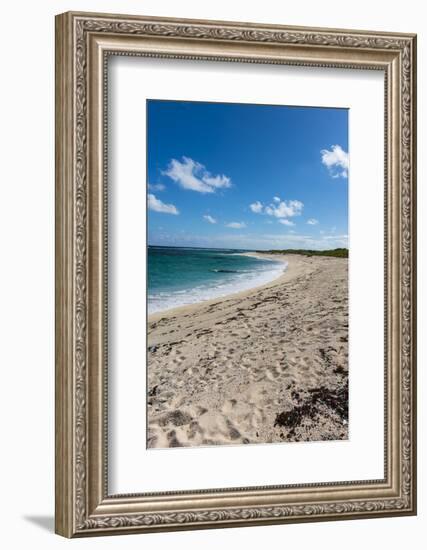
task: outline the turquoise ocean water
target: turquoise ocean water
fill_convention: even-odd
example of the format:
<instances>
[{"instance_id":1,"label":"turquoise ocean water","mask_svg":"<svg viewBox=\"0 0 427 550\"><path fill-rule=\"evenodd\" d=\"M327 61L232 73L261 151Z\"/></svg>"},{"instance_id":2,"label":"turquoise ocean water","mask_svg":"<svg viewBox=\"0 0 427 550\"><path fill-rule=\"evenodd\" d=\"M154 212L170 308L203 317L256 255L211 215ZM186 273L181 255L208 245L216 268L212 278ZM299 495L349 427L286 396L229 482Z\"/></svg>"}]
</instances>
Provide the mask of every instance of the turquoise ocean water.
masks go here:
<instances>
[{"instance_id":1,"label":"turquoise ocean water","mask_svg":"<svg viewBox=\"0 0 427 550\"><path fill-rule=\"evenodd\" d=\"M242 254L244 251L231 250L148 246L148 312L152 313L166 310L174 307L196 303L205 300L221 297L267 283L281 275L286 268L286 264L278 261L249 257Z\"/></svg>"}]
</instances>

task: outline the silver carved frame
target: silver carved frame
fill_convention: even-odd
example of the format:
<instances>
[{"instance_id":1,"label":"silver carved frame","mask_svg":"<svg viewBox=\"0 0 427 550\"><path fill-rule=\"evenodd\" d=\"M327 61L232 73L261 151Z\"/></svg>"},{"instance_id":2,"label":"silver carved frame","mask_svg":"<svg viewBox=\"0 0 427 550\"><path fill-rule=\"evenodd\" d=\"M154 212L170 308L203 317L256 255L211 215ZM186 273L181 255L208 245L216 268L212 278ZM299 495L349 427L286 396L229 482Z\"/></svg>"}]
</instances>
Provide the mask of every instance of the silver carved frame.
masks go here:
<instances>
[{"instance_id":1,"label":"silver carved frame","mask_svg":"<svg viewBox=\"0 0 427 550\"><path fill-rule=\"evenodd\" d=\"M66 537L344 519L416 514L416 211L415 181L416 171L416 36L410 34L304 28L225 22L185 20L69 12L56 17L56 511L56 532ZM384 479L366 481L122 495L109 495L107 481L107 436L106 203L106 142L107 60L109 55L126 55L253 63L294 64L302 66L360 68L385 71L385 123L386 255L385 474Z\"/></svg>"}]
</instances>

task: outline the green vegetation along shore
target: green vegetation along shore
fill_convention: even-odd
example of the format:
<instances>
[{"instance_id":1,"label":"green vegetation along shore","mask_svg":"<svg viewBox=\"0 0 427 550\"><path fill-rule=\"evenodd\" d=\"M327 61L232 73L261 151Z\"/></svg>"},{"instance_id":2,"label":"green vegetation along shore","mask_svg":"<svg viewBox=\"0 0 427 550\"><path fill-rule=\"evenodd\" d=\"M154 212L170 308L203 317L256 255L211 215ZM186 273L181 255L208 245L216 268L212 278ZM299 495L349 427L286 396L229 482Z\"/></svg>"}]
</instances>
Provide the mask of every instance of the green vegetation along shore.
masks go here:
<instances>
[{"instance_id":1,"label":"green vegetation along shore","mask_svg":"<svg viewBox=\"0 0 427 550\"><path fill-rule=\"evenodd\" d=\"M328 256L342 258L348 258L349 252L347 248L338 248L330 250L318 250L296 249L273 250L261 251L257 251L257 253L274 254L297 254L311 257L312 256Z\"/></svg>"}]
</instances>

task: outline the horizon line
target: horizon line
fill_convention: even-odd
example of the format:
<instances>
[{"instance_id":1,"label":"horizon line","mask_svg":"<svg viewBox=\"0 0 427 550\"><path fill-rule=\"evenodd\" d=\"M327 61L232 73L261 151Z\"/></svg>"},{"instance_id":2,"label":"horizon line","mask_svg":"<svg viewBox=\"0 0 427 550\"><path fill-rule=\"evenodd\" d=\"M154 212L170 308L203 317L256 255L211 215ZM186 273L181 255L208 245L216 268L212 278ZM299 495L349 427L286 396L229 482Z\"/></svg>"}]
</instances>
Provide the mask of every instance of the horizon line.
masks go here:
<instances>
[{"instance_id":1,"label":"horizon line","mask_svg":"<svg viewBox=\"0 0 427 550\"><path fill-rule=\"evenodd\" d=\"M263 250L267 251L274 250L278 251L285 250L305 250L310 251L314 250L318 252L320 251L343 250L349 251L349 247L340 247L320 249L306 248L268 248L264 249L256 248L251 249L249 248L219 247L192 246L186 245L167 245L147 244L147 247L170 248L189 248L193 249L214 250L231 250L258 251Z\"/></svg>"}]
</instances>

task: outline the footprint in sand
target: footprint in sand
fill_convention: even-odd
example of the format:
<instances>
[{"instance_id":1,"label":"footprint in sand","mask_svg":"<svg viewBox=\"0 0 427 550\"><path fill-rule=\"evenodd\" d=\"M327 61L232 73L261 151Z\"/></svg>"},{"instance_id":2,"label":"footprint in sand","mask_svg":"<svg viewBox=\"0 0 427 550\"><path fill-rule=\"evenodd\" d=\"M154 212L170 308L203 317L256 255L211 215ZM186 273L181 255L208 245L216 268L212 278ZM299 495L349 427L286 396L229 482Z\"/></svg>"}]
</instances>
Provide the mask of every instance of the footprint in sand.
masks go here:
<instances>
[{"instance_id":1,"label":"footprint in sand","mask_svg":"<svg viewBox=\"0 0 427 550\"><path fill-rule=\"evenodd\" d=\"M234 399L230 399L225 402L222 408L222 411L226 414L230 413L234 408L237 403L238 402Z\"/></svg>"}]
</instances>

